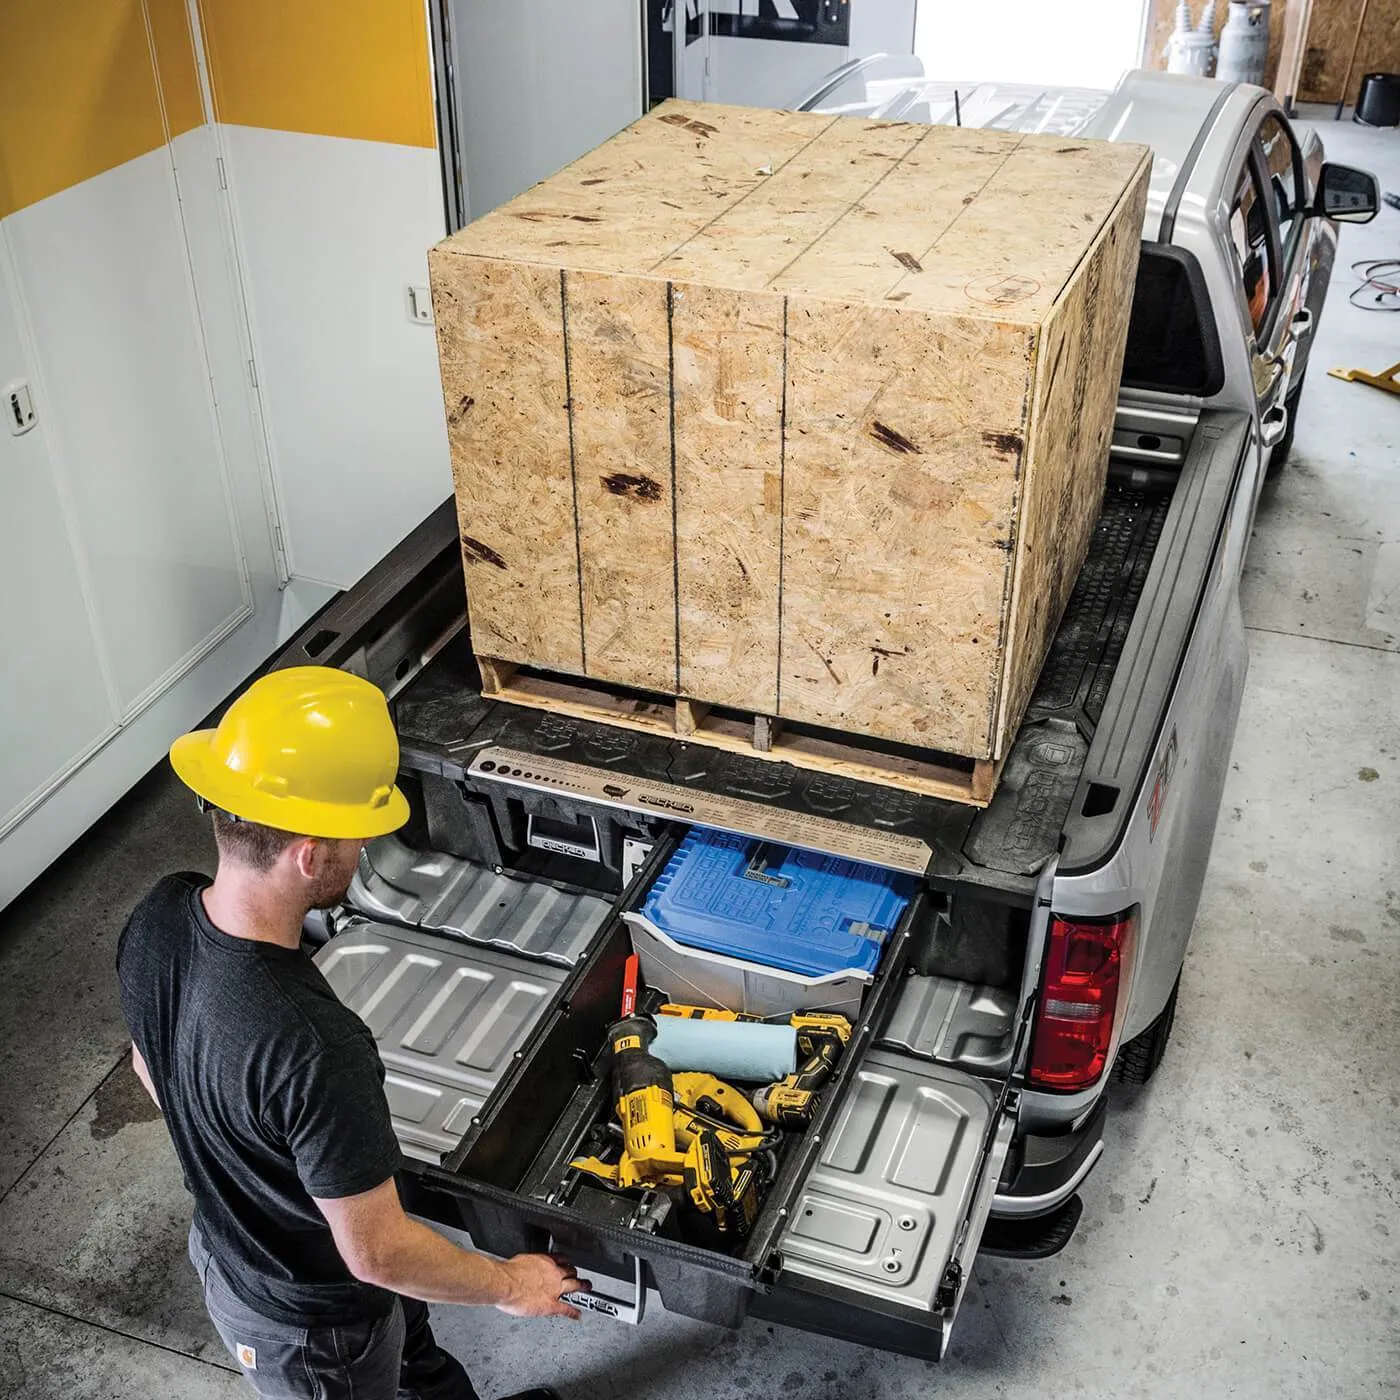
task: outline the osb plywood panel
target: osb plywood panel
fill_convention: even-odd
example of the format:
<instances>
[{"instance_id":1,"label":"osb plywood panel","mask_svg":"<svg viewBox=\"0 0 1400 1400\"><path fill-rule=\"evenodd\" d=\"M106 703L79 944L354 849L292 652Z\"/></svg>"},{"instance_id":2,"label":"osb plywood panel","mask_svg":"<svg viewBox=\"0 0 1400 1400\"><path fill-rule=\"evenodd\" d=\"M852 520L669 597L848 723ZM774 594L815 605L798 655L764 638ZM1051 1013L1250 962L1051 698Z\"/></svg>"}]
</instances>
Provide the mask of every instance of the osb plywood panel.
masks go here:
<instances>
[{"instance_id":1,"label":"osb plywood panel","mask_svg":"<svg viewBox=\"0 0 1400 1400\"><path fill-rule=\"evenodd\" d=\"M1129 285L1135 270L1148 185L1144 179L1130 188L1041 330L1037 352L1030 443L1019 513L1007 673L1004 679L996 758L1003 756L1034 689L1042 661L1086 556L1102 497L1131 300L1117 290Z\"/></svg>"},{"instance_id":2,"label":"osb plywood panel","mask_svg":"<svg viewBox=\"0 0 1400 1400\"><path fill-rule=\"evenodd\" d=\"M899 291L905 272L923 270L931 251L963 215L1022 139L1016 134L978 129L919 127L924 137L828 229L818 247L804 250L774 282L776 291L811 291L819 283L822 293L837 299L872 301L883 299L908 300L909 290ZM879 227L881 237L871 238L871 225Z\"/></svg>"},{"instance_id":3,"label":"osb plywood panel","mask_svg":"<svg viewBox=\"0 0 1400 1400\"><path fill-rule=\"evenodd\" d=\"M823 241L830 228L890 174L932 128L922 125L851 120L833 124L744 199L735 203L661 263L659 270L669 278L749 289L766 288L807 251Z\"/></svg>"},{"instance_id":4,"label":"osb plywood panel","mask_svg":"<svg viewBox=\"0 0 1400 1400\"><path fill-rule=\"evenodd\" d=\"M1363 17L1363 0L1314 0L1304 43L1298 95L1298 101L1355 104L1361 79L1369 71L1400 71L1400 0L1366 0Z\"/></svg>"},{"instance_id":5,"label":"osb plywood panel","mask_svg":"<svg viewBox=\"0 0 1400 1400\"><path fill-rule=\"evenodd\" d=\"M793 298L788 309L789 369L784 514L781 703L783 717L981 757L989 756L1019 465L1025 428L1033 334L1024 327L987 320L938 321L897 307L835 304Z\"/></svg>"},{"instance_id":6,"label":"osb plywood panel","mask_svg":"<svg viewBox=\"0 0 1400 1400\"><path fill-rule=\"evenodd\" d=\"M612 271L798 295L906 301L931 312L1001 317L1013 305L1018 319L1034 322L1051 306L1117 194L1140 162L1142 147L1068 139L669 101L590 154L438 245L446 252L538 262L558 268ZM853 251L860 281L850 287Z\"/></svg>"},{"instance_id":7,"label":"osb plywood panel","mask_svg":"<svg viewBox=\"0 0 1400 1400\"><path fill-rule=\"evenodd\" d=\"M542 666L582 671L581 623L565 365L560 349L563 331L561 276L557 270L476 258L469 277L442 274L443 251L432 251L433 300L474 645L483 654L508 656Z\"/></svg>"},{"instance_id":8,"label":"osb plywood panel","mask_svg":"<svg viewBox=\"0 0 1400 1400\"><path fill-rule=\"evenodd\" d=\"M569 389L582 588L584 670L631 686L672 689L676 682L675 613L668 295L665 283L615 276L573 272L564 274Z\"/></svg>"},{"instance_id":9,"label":"osb plywood panel","mask_svg":"<svg viewBox=\"0 0 1400 1400\"><path fill-rule=\"evenodd\" d=\"M458 253L497 256L508 250L510 258L560 267L633 272L653 269L716 218L758 188L837 121L832 116L681 102L672 100L549 178L451 236L439 247Z\"/></svg>"},{"instance_id":10,"label":"osb plywood panel","mask_svg":"<svg viewBox=\"0 0 1400 1400\"><path fill-rule=\"evenodd\" d=\"M677 500L675 552L677 571L681 693L715 703L774 714L777 707L780 548L782 512L782 426L785 305L781 297L678 283L673 292L674 398Z\"/></svg>"},{"instance_id":11,"label":"osb plywood panel","mask_svg":"<svg viewBox=\"0 0 1400 1400\"><path fill-rule=\"evenodd\" d=\"M1311 102L1336 102L1341 95L1347 68L1362 20L1363 0L1315 0L1304 39L1297 100ZM1375 0L1365 5L1368 12L1375 7ZM1353 79L1359 75L1354 69Z\"/></svg>"},{"instance_id":12,"label":"osb plywood panel","mask_svg":"<svg viewBox=\"0 0 1400 1400\"><path fill-rule=\"evenodd\" d=\"M1048 312L1123 189L1143 162L1143 147L1081 140L1024 136L1002 160L950 230L944 232L917 269L909 268L886 296L894 298L907 291L907 307L958 315L982 308L994 316L1036 322Z\"/></svg>"}]
</instances>

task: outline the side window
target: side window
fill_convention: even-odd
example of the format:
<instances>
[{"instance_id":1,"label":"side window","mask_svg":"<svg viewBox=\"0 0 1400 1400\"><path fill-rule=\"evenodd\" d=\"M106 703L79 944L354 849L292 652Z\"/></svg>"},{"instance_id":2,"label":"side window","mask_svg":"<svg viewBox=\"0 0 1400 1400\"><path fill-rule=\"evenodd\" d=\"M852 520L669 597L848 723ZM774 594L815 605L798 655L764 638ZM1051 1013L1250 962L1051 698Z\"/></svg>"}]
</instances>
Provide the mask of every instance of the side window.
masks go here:
<instances>
[{"instance_id":1,"label":"side window","mask_svg":"<svg viewBox=\"0 0 1400 1400\"><path fill-rule=\"evenodd\" d=\"M1260 139L1270 186L1270 197L1277 214L1285 267L1288 264L1295 240L1300 234L1303 223L1303 209L1306 203L1306 185L1301 156L1290 132L1276 114L1270 113L1261 124Z\"/></svg>"},{"instance_id":2,"label":"side window","mask_svg":"<svg viewBox=\"0 0 1400 1400\"><path fill-rule=\"evenodd\" d=\"M1272 287L1266 206L1251 162L1247 162L1240 176L1230 216L1230 232L1238 263L1253 327L1257 332L1265 321L1270 305Z\"/></svg>"}]
</instances>

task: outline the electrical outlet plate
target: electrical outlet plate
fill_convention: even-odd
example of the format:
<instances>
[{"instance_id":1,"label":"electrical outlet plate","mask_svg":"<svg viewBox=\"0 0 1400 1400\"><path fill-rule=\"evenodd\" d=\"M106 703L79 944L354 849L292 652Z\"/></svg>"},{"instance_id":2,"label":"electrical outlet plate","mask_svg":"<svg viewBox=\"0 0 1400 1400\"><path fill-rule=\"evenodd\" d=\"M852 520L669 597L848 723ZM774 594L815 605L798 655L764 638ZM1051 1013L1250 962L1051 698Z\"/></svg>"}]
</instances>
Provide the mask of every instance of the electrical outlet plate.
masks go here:
<instances>
[{"instance_id":1,"label":"electrical outlet plate","mask_svg":"<svg viewBox=\"0 0 1400 1400\"><path fill-rule=\"evenodd\" d=\"M433 318L430 289L425 285L409 285L406 289L406 301L409 319L419 324L433 325Z\"/></svg>"},{"instance_id":2,"label":"electrical outlet plate","mask_svg":"<svg viewBox=\"0 0 1400 1400\"><path fill-rule=\"evenodd\" d=\"M36 417L31 390L27 382L17 381L6 386L3 392L3 406L6 423L12 435L18 436L28 432L35 426Z\"/></svg>"}]
</instances>

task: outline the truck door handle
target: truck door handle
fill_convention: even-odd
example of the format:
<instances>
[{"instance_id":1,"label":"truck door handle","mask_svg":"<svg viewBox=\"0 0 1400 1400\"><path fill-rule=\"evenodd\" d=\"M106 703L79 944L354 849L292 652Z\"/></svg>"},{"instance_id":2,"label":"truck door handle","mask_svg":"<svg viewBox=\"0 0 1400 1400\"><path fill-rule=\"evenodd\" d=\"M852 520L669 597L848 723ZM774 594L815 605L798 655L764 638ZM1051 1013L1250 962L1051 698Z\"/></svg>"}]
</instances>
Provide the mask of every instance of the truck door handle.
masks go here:
<instances>
[{"instance_id":1,"label":"truck door handle","mask_svg":"<svg viewBox=\"0 0 1400 1400\"><path fill-rule=\"evenodd\" d=\"M1288 421L1288 408L1282 403L1274 405L1263 414L1260 421L1260 434L1261 446L1266 450L1270 450L1282 440L1286 433Z\"/></svg>"},{"instance_id":2,"label":"truck door handle","mask_svg":"<svg viewBox=\"0 0 1400 1400\"><path fill-rule=\"evenodd\" d=\"M1291 324L1295 338L1301 338L1311 334L1314 328L1314 315L1310 308L1302 308L1292 318Z\"/></svg>"}]
</instances>

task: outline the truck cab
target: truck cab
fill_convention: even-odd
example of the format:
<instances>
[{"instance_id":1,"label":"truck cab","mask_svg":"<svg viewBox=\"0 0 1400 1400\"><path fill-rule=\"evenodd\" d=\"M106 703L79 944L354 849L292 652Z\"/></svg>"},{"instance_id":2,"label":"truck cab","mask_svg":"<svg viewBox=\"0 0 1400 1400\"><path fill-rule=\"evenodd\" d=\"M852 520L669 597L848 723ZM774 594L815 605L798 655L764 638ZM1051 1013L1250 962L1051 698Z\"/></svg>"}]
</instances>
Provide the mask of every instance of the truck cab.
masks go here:
<instances>
[{"instance_id":1,"label":"truck cab","mask_svg":"<svg viewBox=\"0 0 1400 1400\"><path fill-rule=\"evenodd\" d=\"M414 808L409 827L368 847L347 903L307 932L330 984L371 1025L386 1065L389 1101L406 1155L405 1204L501 1255L560 1244L601 1279L594 1309L637 1320L649 1288L673 1311L735 1327L749 1314L930 1358L943 1355L977 1251L1048 1256L1068 1242L1082 1211L1077 1189L1100 1158L1110 1081L1147 1079L1164 1051L1223 788L1247 664L1238 583L1261 484L1286 442L1337 241L1320 149L1259 89L1133 73L1110 95L948 89L865 60L829 80L809 105L903 119L968 120L1150 144L1155 159L1105 499L1093 541L994 796L985 809L484 697L467 632L460 544L450 501L303 632L273 664L343 665L385 687L401 737L401 783ZM804 1131L785 1134L752 1228L739 1240L701 1239L663 1191L609 1192L571 1167L582 1140L610 1108L606 1028L619 1016L633 915L694 828L728 832L772 856L793 849L867 863L909 878L913 892L854 1013L852 1036Z\"/></svg>"}]
</instances>

